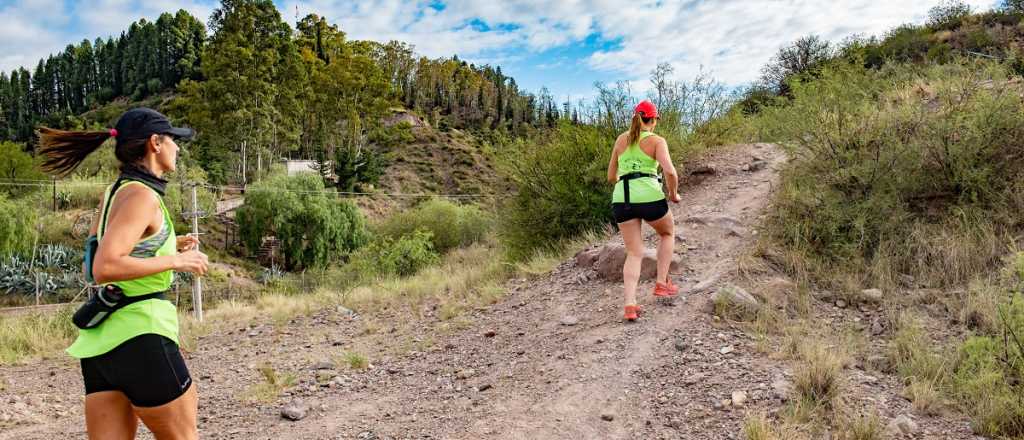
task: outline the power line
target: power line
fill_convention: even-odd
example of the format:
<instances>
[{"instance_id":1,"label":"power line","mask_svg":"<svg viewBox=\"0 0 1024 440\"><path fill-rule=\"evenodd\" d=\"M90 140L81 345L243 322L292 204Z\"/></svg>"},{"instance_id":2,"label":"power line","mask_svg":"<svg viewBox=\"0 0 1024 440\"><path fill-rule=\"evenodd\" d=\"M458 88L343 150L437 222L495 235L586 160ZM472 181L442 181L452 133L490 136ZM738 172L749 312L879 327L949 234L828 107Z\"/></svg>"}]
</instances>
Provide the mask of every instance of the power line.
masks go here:
<instances>
[{"instance_id":1,"label":"power line","mask_svg":"<svg viewBox=\"0 0 1024 440\"><path fill-rule=\"evenodd\" d=\"M249 188L248 191L254 191L278 193L311 194L333 195L350 198L363 197L415 198L481 199L497 197L497 194L476 193L472 194L443 194L421 193L386 193L325 190L294 190L282 188ZM64 182L48 180L30 179L0 179L0 186L27 187L49 187L55 185L59 187L81 187L85 186L98 187L105 187L110 185L106 183L73 181L69 182ZM240 191L247 190L242 187L234 186L221 186L205 184L198 185L214 191L223 192L227 190ZM175 183L168 185L183 187L190 186L190 184Z\"/></svg>"}]
</instances>

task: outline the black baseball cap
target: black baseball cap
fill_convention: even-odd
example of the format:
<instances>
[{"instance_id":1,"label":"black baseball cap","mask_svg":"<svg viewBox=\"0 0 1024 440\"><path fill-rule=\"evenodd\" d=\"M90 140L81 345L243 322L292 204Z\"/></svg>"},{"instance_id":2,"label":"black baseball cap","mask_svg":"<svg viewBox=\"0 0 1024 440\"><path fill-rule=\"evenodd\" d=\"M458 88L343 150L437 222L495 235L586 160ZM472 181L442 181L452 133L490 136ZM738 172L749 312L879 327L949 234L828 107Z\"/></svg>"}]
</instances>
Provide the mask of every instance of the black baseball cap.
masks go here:
<instances>
[{"instance_id":1,"label":"black baseball cap","mask_svg":"<svg viewBox=\"0 0 1024 440\"><path fill-rule=\"evenodd\" d=\"M115 125L112 135L120 140L133 140L149 138L153 134L158 134L171 136L177 139L190 140L196 132L189 128L173 127L166 116L150 108L138 107L127 111L120 117Z\"/></svg>"}]
</instances>

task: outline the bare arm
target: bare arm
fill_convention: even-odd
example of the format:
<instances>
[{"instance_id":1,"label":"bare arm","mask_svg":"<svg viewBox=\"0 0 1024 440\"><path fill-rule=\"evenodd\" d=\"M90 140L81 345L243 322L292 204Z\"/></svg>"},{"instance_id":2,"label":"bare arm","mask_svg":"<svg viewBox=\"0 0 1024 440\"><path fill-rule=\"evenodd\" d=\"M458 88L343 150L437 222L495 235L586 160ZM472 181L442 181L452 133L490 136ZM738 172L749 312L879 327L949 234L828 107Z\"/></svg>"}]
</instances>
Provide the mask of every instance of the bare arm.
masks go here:
<instances>
[{"instance_id":1,"label":"bare arm","mask_svg":"<svg viewBox=\"0 0 1024 440\"><path fill-rule=\"evenodd\" d=\"M108 215L109 219L96 254L93 271L96 281L101 284L134 279L170 270L193 272L202 275L206 270L206 256L196 251L180 254L147 258L137 258L129 255L154 218L154 213L159 211L159 202L154 194L143 188L135 187L125 187L111 205Z\"/></svg>"},{"instance_id":2,"label":"bare arm","mask_svg":"<svg viewBox=\"0 0 1024 440\"><path fill-rule=\"evenodd\" d=\"M656 159L661 166L665 179L668 192L668 198L674 202L678 202L678 175L669 153L667 143L664 139L659 137L657 141L656 152Z\"/></svg>"},{"instance_id":3,"label":"bare arm","mask_svg":"<svg viewBox=\"0 0 1024 440\"><path fill-rule=\"evenodd\" d=\"M620 149L619 147L622 140L622 136L619 136L613 146L613 149L608 167L607 179L609 183L613 184L617 183L618 179L617 173L618 171L618 158Z\"/></svg>"}]
</instances>

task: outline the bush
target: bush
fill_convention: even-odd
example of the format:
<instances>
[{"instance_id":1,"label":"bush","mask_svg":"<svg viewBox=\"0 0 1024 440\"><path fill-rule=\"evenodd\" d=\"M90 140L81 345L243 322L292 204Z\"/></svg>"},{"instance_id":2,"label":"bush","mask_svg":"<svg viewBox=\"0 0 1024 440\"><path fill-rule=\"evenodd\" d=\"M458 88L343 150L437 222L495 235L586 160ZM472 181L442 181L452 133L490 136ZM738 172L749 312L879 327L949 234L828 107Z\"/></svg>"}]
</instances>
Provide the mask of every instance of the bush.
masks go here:
<instances>
[{"instance_id":1,"label":"bush","mask_svg":"<svg viewBox=\"0 0 1024 440\"><path fill-rule=\"evenodd\" d=\"M368 138L371 143L381 146L386 150L415 142L415 137L412 131L412 125L408 122L400 122L389 127L382 126L374 128L368 133Z\"/></svg>"},{"instance_id":2,"label":"bush","mask_svg":"<svg viewBox=\"0 0 1024 440\"><path fill-rule=\"evenodd\" d=\"M407 276L415 274L419 269L438 261L438 255L433 248L431 232L423 230L418 230L411 234L402 236L396 239L385 236L372 242L352 255L351 261L360 275L377 276Z\"/></svg>"},{"instance_id":3,"label":"bush","mask_svg":"<svg viewBox=\"0 0 1024 440\"><path fill-rule=\"evenodd\" d=\"M409 210L400 212L386 219L376 228L377 234L395 239L412 234L419 230L429 231L432 236L432 243L434 250L441 254L458 247L464 247L483 240L486 234L494 227L495 218L474 205L460 205L444 199L430 199Z\"/></svg>"},{"instance_id":4,"label":"bush","mask_svg":"<svg viewBox=\"0 0 1024 440\"><path fill-rule=\"evenodd\" d=\"M339 199L324 188L322 179L318 175L305 174L296 176L280 176L268 179L252 186L246 195L246 202L237 212L240 236L248 251L253 254L261 248L265 237L274 236L282 242L280 249L284 257L284 268L291 270L323 266L346 256L366 242L368 235L363 217L351 202Z\"/></svg>"},{"instance_id":5,"label":"bush","mask_svg":"<svg viewBox=\"0 0 1024 440\"><path fill-rule=\"evenodd\" d=\"M997 83L1007 80L1004 67L981 62L968 65L944 65L921 70L910 67L893 67L871 72L852 65L827 68L820 80L795 86L791 105L764 109L759 117L763 132L769 139L790 140L794 160L786 171L769 220L769 233L786 247L822 265L821 273L852 272L863 275L866 283L891 283L897 273L921 274L927 283L940 286L962 283L999 260L1004 236L1024 211L1024 186L1018 182L1024 167L1024 104L1017 98L980 86L985 78Z\"/></svg>"},{"instance_id":6,"label":"bush","mask_svg":"<svg viewBox=\"0 0 1024 440\"><path fill-rule=\"evenodd\" d=\"M955 392L966 410L972 417L975 431L984 436L1016 438L1024 435L1024 402L1020 398L1024 393L1024 297L1017 292L1011 300L1001 305L999 312L1000 325L996 333L974 336L965 341L960 350L960 358L955 375Z\"/></svg>"},{"instance_id":7,"label":"bush","mask_svg":"<svg viewBox=\"0 0 1024 440\"><path fill-rule=\"evenodd\" d=\"M38 233L36 228L37 214L33 208L22 202L7 199L4 195L0 195L0 212L4 213L0 217L0 255L23 254L31 251L37 239Z\"/></svg>"},{"instance_id":8,"label":"bush","mask_svg":"<svg viewBox=\"0 0 1024 440\"><path fill-rule=\"evenodd\" d=\"M539 142L518 142L510 147L502 160L503 171L514 184L517 190L502 209L502 236L512 257L517 259L531 256L535 250L553 247L562 241L589 231L599 230L612 221L610 205L612 187L606 180L607 166L615 135L592 127L571 125L563 123L551 135L550 140Z\"/></svg>"},{"instance_id":9,"label":"bush","mask_svg":"<svg viewBox=\"0 0 1024 440\"><path fill-rule=\"evenodd\" d=\"M48 179L38 168L32 156L25 152L23 146L3 140L0 144L0 179L14 181L8 183L33 183L28 181ZM0 189L0 194L6 194L14 196L19 196L38 189L38 187L28 186L2 185Z\"/></svg>"},{"instance_id":10,"label":"bush","mask_svg":"<svg viewBox=\"0 0 1024 440\"><path fill-rule=\"evenodd\" d=\"M936 30L954 30L961 26L965 18L969 17L972 11L970 6L961 0L946 0L941 4L930 9L927 25L930 28Z\"/></svg>"}]
</instances>

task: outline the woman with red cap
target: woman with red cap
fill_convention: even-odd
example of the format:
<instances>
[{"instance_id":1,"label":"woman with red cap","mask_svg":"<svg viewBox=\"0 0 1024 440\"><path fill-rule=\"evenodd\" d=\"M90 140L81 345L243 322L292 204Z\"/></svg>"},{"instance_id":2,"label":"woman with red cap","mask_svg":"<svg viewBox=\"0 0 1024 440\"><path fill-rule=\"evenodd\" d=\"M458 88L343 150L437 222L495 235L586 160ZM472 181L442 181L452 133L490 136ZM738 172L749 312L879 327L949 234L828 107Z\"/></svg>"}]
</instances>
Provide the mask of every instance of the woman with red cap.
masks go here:
<instances>
[{"instance_id":1,"label":"woman with red cap","mask_svg":"<svg viewBox=\"0 0 1024 440\"><path fill-rule=\"evenodd\" d=\"M612 201L612 208L626 247L627 254L623 269L624 283L624 320L635 321L641 311L636 298L644 247L641 231L642 222L646 222L656 230L660 240L657 251L657 277L653 295L660 297L670 297L676 295L678 289L671 281L668 273L674 246L674 218L666 200L678 203L680 198L677 192L678 176L669 154L665 139L652 133L658 122L657 106L645 99L636 106L629 131L618 136L613 149L608 169L608 181L615 184ZM666 180L668 192L667 199L657 172L659 164Z\"/></svg>"}]
</instances>

